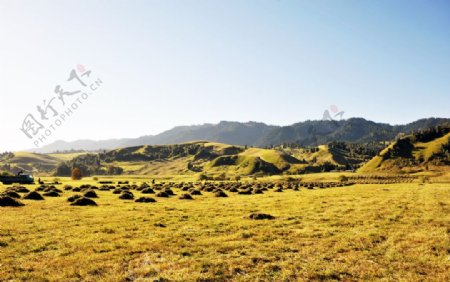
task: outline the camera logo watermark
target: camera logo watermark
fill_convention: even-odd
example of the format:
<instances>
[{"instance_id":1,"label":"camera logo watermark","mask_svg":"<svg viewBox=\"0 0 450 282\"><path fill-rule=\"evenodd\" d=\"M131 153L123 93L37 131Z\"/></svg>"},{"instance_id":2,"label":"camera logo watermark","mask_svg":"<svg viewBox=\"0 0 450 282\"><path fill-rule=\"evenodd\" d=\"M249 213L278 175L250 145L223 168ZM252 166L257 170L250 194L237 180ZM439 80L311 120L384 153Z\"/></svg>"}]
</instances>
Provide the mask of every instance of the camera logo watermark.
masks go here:
<instances>
[{"instance_id":1,"label":"camera logo watermark","mask_svg":"<svg viewBox=\"0 0 450 282\"><path fill-rule=\"evenodd\" d=\"M339 117L339 120L343 118L344 112L345 111L339 111L339 108L335 105L331 105L329 108L324 111L322 120L328 120L332 121L337 119L334 118ZM330 112L331 110L331 114ZM332 115L333 113L333 117Z\"/></svg>"},{"instance_id":2,"label":"camera logo watermark","mask_svg":"<svg viewBox=\"0 0 450 282\"><path fill-rule=\"evenodd\" d=\"M29 113L25 116L20 129L28 138L32 140L33 144L38 147L44 143L88 98L101 87L103 82L99 77L93 78L92 70L86 70L84 66L80 64L70 71L68 78L63 86L57 84L54 90L55 95L49 99L44 99L41 105L36 105L36 112Z\"/></svg>"}]
</instances>

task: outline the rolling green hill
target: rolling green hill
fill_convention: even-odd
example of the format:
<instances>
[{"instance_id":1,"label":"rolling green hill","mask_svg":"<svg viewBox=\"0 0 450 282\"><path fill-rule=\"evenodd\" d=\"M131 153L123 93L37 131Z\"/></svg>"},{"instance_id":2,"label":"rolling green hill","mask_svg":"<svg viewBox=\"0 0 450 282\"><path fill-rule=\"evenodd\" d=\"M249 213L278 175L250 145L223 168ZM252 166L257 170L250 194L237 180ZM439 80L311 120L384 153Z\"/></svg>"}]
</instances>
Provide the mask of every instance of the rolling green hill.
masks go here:
<instances>
[{"instance_id":1,"label":"rolling green hill","mask_svg":"<svg viewBox=\"0 0 450 282\"><path fill-rule=\"evenodd\" d=\"M73 159L75 157L79 156L84 153L56 154L49 154L51 155L26 152L16 152L12 153L4 154L0 159L0 171L7 171L12 173L16 173L20 171L37 174L42 173L49 173L55 170L56 168L61 162Z\"/></svg>"},{"instance_id":2,"label":"rolling green hill","mask_svg":"<svg viewBox=\"0 0 450 282\"><path fill-rule=\"evenodd\" d=\"M216 178L221 177L233 178L237 176L250 175L295 174L301 173L328 171L338 169L343 170L351 168L369 159L372 155L355 150L354 145L338 143L302 149L286 147L279 147L270 149L230 145L221 143L205 141L196 141L187 143L168 145L149 145L121 148L98 154L85 154L60 164L56 169L56 176L68 176L73 168L80 168L84 175L112 175L119 174L142 175L205 175Z\"/></svg>"},{"instance_id":3,"label":"rolling green hill","mask_svg":"<svg viewBox=\"0 0 450 282\"><path fill-rule=\"evenodd\" d=\"M363 166L359 170L359 172L416 172L432 170L447 170L450 163L450 127L444 126L417 132L400 138L391 144Z\"/></svg>"}]
</instances>

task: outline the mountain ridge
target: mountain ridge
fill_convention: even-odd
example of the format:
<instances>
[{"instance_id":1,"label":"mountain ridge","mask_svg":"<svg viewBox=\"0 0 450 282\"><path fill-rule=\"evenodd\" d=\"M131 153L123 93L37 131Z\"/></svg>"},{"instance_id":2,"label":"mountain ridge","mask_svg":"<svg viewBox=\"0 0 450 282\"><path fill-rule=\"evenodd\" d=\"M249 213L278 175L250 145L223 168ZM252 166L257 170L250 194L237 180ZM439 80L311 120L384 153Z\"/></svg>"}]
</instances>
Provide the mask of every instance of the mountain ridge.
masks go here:
<instances>
[{"instance_id":1,"label":"mountain ridge","mask_svg":"<svg viewBox=\"0 0 450 282\"><path fill-rule=\"evenodd\" d=\"M40 148L30 149L26 151L41 153L50 153L58 151L83 150L90 151L109 150L124 147L147 145L160 145L175 144L199 140L207 140L229 144L257 146L263 147L280 145L286 143L293 143L304 146L315 146L334 141L341 141L358 143L376 141L388 141L393 139L399 134L405 134L450 122L450 118L423 118L404 125L392 125L385 123L379 123L361 118L350 118L343 120L308 120L285 126L270 125L260 122L251 121L247 122L227 121L221 121L217 124L209 123L198 125L178 126L155 135L146 135L135 138L109 139L96 141L87 139L83 139L70 142L59 140Z\"/></svg>"}]
</instances>

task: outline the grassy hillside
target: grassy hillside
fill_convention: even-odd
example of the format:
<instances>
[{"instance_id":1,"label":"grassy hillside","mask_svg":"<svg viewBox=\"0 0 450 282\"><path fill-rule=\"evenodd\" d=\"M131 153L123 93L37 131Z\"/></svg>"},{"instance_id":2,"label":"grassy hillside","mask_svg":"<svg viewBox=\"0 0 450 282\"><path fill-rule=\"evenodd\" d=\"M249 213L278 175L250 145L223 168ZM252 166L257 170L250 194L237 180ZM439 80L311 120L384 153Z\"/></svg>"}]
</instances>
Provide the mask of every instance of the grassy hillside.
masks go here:
<instances>
[{"instance_id":1,"label":"grassy hillside","mask_svg":"<svg viewBox=\"0 0 450 282\"><path fill-rule=\"evenodd\" d=\"M361 152L355 149L354 145L342 143L334 143L322 146L302 149L286 147L279 147L270 149L239 146L207 141L195 141L181 144L165 145L148 145L122 148L99 154L86 154L65 162L58 167L55 173L59 176L69 176L72 168L77 167L81 169L84 175L116 175L114 174L169 176L188 175L202 175L205 179L209 177L233 179L238 176L255 175L294 174L327 171L338 169L345 170L368 159L367 152Z\"/></svg>"},{"instance_id":2,"label":"grassy hillside","mask_svg":"<svg viewBox=\"0 0 450 282\"><path fill-rule=\"evenodd\" d=\"M411 135L404 136L391 144L363 166L359 171L364 173L377 172L418 172L430 170L447 170L450 163L450 127L442 127L438 128L421 131Z\"/></svg>"},{"instance_id":3,"label":"grassy hillside","mask_svg":"<svg viewBox=\"0 0 450 282\"><path fill-rule=\"evenodd\" d=\"M0 170L10 171L8 172L16 173L21 170L32 173L44 173L53 171L62 161L66 161L71 159L80 155L82 153L70 154L50 154L50 155L27 152L13 152L10 156L0 159Z\"/></svg>"}]
</instances>

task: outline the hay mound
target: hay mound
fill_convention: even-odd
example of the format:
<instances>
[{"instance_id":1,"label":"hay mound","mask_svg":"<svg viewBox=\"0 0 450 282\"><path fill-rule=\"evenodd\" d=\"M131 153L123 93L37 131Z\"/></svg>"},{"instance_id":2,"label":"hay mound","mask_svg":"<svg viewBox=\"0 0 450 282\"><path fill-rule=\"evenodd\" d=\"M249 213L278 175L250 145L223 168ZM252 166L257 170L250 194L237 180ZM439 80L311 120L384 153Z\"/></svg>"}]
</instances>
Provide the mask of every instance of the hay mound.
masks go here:
<instances>
[{"instance_id":1,"label":"hay mound","mask_svg":"<svg viewBox=\"0 0 450 282\"><path fill-rule=\"evenodd\" d=\"M193 195L202 195L201 191L199 190L193 189L195 190L190 190L190 194Z\"/></svg>"},{"instance_id":2,"label":"hay mound","mask_svg":"<svg viewBox=\"0 0 450 282\"><path fill-rule=\"evenodd\" d=\"M119 188L115 188L117 189L113 190L113 194L121 194L122 192L123 191Z\"/></svg>"},{"instance_id":3,"label":"hay mound","mask_svg":"<svg viewBox=\"0 0 450 282\"><path fill-rule=\"evenodd\" d=\"M159 197L168 198L169 196L166 192L162 191L158 193L157 192L156 197Z\"/></svg>"},{"instance_id":4,"label":"hay mound","mask_svg":"<svg viewBox=\"0 0 450 282\"><path fill-rule=\"evenodd\" d=\"M33 192L30 192L24 195L23 199L34 200L44 200L44 196L43 198L42 195L35 191L31 191Z\"/></svg>"},{"instance_id":5,"label":"hay mound","mask_svg":"<svg viewBox=\"0 0 450 282\"><path fill-rule=\"evenodd\" d=\"M251 214L250 214L249 218L255 220L261 220L266 219L270 220L275 219L275 217L269 214L259 213L253 213Z\"/></svg>"},{"instance_id":6,"label":"hay mound","mask_svg":"<svg viewBox=\"0 0 450 282\"><path fill-rule=\"evenodd\" d=\"M132 200L134 199L134 195L131 192L127 191L123 191L121 195L120 194L119 199L128 200Z\"/></svg>"},{"instance_id":7,"label":"hay mound","mask_svg":"<svg viewBox=\"0 0 450 282\"><path fill-rule=\"evenodd\" d=\"M137 199L136 198L135 202L144 203L151 203L156 202L156 200L150 197L141 197Z\"/></svg>"},{"instance_id":8,"label":"hay mound","mask_svg":"<svg viewBox=\"0 0 450 282\"><path fill-rule=\"evenodd\" d=\"M82 198L82 196L77 194L78 195L74 195L68 198L67 201L72 202L73 202L78 199L81 198Z\"/></svg>"},{"instance_id":9,"label":"hay mound","mask_svg":"<svg viewBox=\"0 0 450 282\"><path fill-rule=\"evenodd\" d=\"M218 191L214 193L215 197L228 197L228 195L224 192L221 190Z\"/></svg>"},{"instance_id":10,"label":"hay mound","mask_svg":"<svg viewBox=\"0 0 450 282\"><path fill-rule=\"evenodd\" d=\"M155 193L153 189L148 187L149 188L145 188L140 192L143 194L153 194Z\"/></svg>"},{"instance_id":11,"label":"hay mound","mask_svg":"<svg viewBox=\"0 0 450 282\"><path fill-rule=\"evenodd\" d=\"M180 199L189 200L193 200L193 197L189 194L185 193L187 194L183 194L178 198Z\"/></svg>"},{"instance_id":12,"label":"hay mound","mask_svg":"<svg viewBox=\"0 0 450 282\"><path fill-rule=\"evenodd\" d=\"M91 190L88 190L88 191L84 193L84 197L91 198L98 198L98 196L95 191Z\"/></svg>"},{"instance_id":13,"label":"hay mound","mask_svg":"<svg viewBox=\"0 0 450 282\"><path fill-rule=\"evenodd\" d=\"M91 199L84 197L82 197L75 200L75 201L70 204L70 205L75 206L97 206L96 202Z\"/></svg>"},{"instance_id":14,"label":"hay mound","mask_svg":"<svg viewBox=\"0 0 450 282\"><path fill-rule=\"evenodd\" d=\"M58 197L61 195L57 192L52 190L52 191L47 192L43 194L44 196L49 197Z\"/></svg>"},{"instance_id":15,"label":"hay mound","mask_svg":"<svg viewBox=\"0 0 450 282\"><path fill-rule=\"evenodd\" d=\"M5 196L0 196L0 207L15 207L24 206L24 204L11 197Z\"/></svg>"},{"instance_id":16,"label":"hay mound","mask_svg":"<svg viewBox=\"0 0 450 282\"><path fill-rule=\"evenodd\" d=\"M31 192L25 187L21 186L17 186L13 188L14 191L18 193L26 193Z\"/></svg>"},{"instance_id":17,"label":"hay mound","mask_svg":"<svg viewBox=\"0 0 450 282\"><path fill-rule=\"evenodd\" d=\"M256 189L252 192L255 194L263 194L263 191L260 189Z\"/></svg>"},{"instance_id":18,"label":"hay mound","mask_svg":"<svg viewBox=\"0 0 450 282\"><path fill-rule=\"evenodd\" d=\"M167 188L163 191L169 195L175 195L173 191L169 188Z\"/></svg>"},{"instance_id":19,"label":"hay mound","mask_svg":"<svg viewBox=\"0 0 450 282\"><path fill-rule=\"evenodd\" d=\"M65 185L64 188L64 190L71 190L74 188L70 185Z\"/></svg>"},{"instance_id":20,"label":"hay mound","mask_svg":"<svg viewBox=\"0 0 450 282\"><path fill-rule=\"evenodd\" d=\"M62 193L62 190L58 189L54 186L50 186L50 187L44 189L44 192L51 192L53 191L58 193Z\"/></svg>"},{"instance_id":21,"label":"hay mound","mask_svg":"<svg viewBox=\"0 0 450 282\"><path fill-rule=\"evenodd\" d=\"M42 185L36 188L35 187L35 191L42 191L47 187L44 185Z\"/></svg>"},{"instance_id":22,"label":"hay mound","mask_svg":"<svg viewBox=\"0 0 450 282\"><path fill-rule=\"evenodd\" d=\"M3 196L6 196L17 199L20 199L21 197L17 192L13 191L5 191L3 194Z\"/></svg>"}]
</instances>

